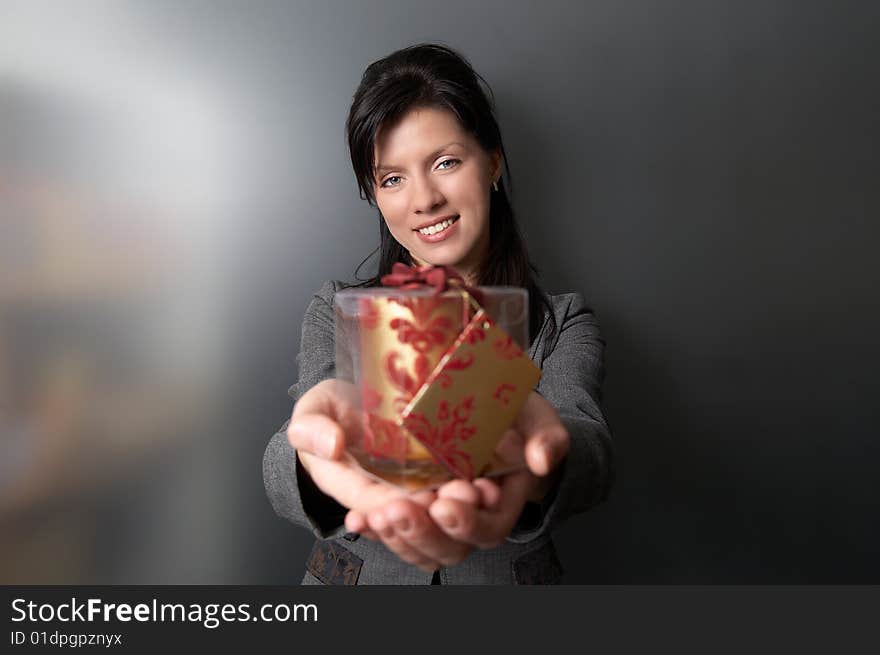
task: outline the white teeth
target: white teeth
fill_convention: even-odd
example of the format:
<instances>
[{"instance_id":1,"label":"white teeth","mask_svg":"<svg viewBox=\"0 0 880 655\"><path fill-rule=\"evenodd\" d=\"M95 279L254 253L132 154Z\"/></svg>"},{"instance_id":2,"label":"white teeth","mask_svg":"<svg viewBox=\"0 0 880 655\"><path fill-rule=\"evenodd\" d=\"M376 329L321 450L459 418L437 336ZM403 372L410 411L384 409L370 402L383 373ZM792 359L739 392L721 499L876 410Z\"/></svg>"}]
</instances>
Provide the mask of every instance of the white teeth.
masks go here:
<instances>
[{"instance_id":1,"label":"white teeth","mask_svg":"<svg viewBox=\"0 0 880 655\"><path fill-rule=\"evenodd\" d=\"M425 235L432 235L444 230L450 226L455 220L446 219L434 225L419 229L419 233L420 232Z\"/></svg>"}]
</instances>

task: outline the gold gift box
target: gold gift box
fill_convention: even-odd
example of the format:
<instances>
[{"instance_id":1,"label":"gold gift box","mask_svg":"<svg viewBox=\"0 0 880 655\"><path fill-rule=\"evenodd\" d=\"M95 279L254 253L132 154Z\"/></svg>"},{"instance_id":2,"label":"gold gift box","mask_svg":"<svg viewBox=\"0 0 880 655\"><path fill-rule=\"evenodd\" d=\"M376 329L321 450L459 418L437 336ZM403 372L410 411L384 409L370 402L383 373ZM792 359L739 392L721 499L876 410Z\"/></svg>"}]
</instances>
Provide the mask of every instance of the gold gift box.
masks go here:
<instances>
[{"instance_id":1,"label":"gold gift box","mask_svg":"<svg viewBox=\"0 0 880 655\"><path fill-rule=\"evenodd\" d=\"M404 290L393 288L347 289L336 294L337 342L337 373L355 383L361 405L363 431L350 440L349 452L367 472L410 490L436 486L455 477L468 478L497 474L522 465L498 454L498 445L542 373L524 352L528 331L528 292L512 287L481 287L479 304L467 290L452 290L437 294L431 289Z\"/></svg>"}]
</instances>

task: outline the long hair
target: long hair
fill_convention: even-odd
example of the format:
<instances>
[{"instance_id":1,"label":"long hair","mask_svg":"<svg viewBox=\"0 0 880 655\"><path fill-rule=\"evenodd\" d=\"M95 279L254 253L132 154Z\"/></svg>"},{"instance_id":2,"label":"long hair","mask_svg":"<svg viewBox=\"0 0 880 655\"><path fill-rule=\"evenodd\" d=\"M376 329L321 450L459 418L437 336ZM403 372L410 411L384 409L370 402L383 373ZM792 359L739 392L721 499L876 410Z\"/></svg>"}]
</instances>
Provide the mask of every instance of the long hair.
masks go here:
<instances>
[{"instance_id":1,"label":"long hair","mask_svg":"<svg viewBox=\"0 0 880 655\"><path fill-rule=\"evenodd\" d=\"M488 255L477 273L477 283L486 286L507 285L525 288L529 291L530 340L535 340L546 309L549 314L552 329L556 327L549 299L536 283L537 270L531 263L507 193L507 187L511 182L511 174L499 127L494 112L491 89L463 56L446 46L435 44L419 44L399 50L368 66L355 93L346 124L347 137L351 159L361 198L375 207L375 141L382 128L393 124L413 108L432 107L451 111L466 131L472 134L486 152L501 152L507 183L499 179L498 190L491 193L489 222L490 240ZM379 217L379 246L362 261L355 271L355 277L366 262L378 251L378 270L375 276L361 281L361 286L379 286L381 277L389 273L395 262L413 263L407 250L392 236L380 212Z\"/></svg>"}]
</instances>

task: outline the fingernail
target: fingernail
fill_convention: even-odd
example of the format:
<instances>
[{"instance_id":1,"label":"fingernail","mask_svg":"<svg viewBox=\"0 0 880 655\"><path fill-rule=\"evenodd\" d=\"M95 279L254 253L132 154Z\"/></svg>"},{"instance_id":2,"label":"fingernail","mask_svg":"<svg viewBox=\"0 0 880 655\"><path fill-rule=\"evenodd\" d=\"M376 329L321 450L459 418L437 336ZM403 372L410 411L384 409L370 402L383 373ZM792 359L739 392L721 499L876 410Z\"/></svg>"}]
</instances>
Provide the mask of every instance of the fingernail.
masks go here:
<instances>
[{"instance_id":1,"label":"fingernail","mask_svg":"<svg viewBox=\"0 0 880 655\"><path fill-rule=\"evenodd\" d=\"M448 528L455 528L457 525L457 521L455 517L450 513L443 513L438 517L441 524Z\"/></svg>"},{"instance_id":2,"label":"fingernail","mask_svg":"<svg viewBox=\"0 0 880 655\"><path fill-rule=\"evenodd\" d=\"M335 451L336 443L336 434L328 434L322 435L317 439L316 448L320 457L331 459Z\"/></svg>"},{"instance_id":3,"label":"fingernail","mask_svg":"<svg viewBox=\"0 0 880 655\"><path fill-rule=\"evenodd\" d=\"M552 443L549 438L544 438L542 441L542 446L541 450L543 457L544 461L545 469L549 471L551 467L553 462L554 452L554 448Z\"/></svg>"},{"instance_id":4,"label":"fingernail","mask_svg":"<svg viewBox=\"0 0 880 655\"><path fill-rule=\"evenodd\" d=\"M552 468L554 459L554 449L551 447L545 445L544 449L545 467L548 472Z\"/></svg>"}]
</instances>

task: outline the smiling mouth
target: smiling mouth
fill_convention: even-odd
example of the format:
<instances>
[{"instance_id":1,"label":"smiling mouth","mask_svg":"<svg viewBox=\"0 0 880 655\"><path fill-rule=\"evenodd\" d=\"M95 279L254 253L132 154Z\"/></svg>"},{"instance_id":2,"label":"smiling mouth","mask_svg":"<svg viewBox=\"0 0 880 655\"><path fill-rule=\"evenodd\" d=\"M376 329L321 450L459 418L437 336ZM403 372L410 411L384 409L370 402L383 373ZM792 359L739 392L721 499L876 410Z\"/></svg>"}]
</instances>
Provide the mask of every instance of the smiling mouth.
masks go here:
<instances>
[{"instance_id":1,"label":"smiling mouth","mask_svg":"<svg viewBox=\"0 0 880 655\"><path fill-rule=\"evenodd\" d=\"M437 234L447 229L452 225L459 220L460 216L456 214L453 218L441 220L432 225L420 229L414 230L426 236Z\"/></svg>"}]
</instances>

